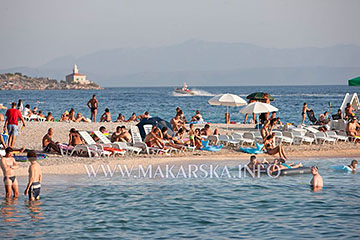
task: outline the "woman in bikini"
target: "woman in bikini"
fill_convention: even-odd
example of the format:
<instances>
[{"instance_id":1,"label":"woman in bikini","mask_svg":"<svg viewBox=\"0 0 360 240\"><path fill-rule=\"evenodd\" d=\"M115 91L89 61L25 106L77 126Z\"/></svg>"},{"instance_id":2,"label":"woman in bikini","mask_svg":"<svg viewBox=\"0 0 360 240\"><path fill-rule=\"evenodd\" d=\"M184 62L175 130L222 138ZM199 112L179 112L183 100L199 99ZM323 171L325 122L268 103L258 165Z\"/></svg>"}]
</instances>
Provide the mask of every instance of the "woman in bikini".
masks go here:
<instances>
[{"instance_id":1,"label":"woman in bikini","mask_svg":"<svg viewBox=\"0 0 360 240\"><path fill-rule=\"evenodd\" d=\"M268 135L265 140L263 149L267 149L266 150L269 155L274 155L278 153L280 158L287 159L287 156L285 152L283 147L280 145L281 146L276 146L274 145L274 141L275 133L271 133L273 134Z\"/></svg>"}]
</instances>

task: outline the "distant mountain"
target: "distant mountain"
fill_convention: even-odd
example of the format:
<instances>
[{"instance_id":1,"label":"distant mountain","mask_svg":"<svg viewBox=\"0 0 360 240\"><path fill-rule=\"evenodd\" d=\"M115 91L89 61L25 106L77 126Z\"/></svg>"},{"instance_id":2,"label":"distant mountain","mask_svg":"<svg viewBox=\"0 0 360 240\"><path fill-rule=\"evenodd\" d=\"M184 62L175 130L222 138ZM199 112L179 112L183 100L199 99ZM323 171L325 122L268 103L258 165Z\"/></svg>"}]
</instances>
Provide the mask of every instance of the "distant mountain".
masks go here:
<instances>
[{"instance_id":1,"label":"distant mountain","mask_svg":"<svg viewBox=\"0 0 360 240\"><path fill-rule=\"evenodd\" d=\"M250 44L209 42L190 40L183 43L164 47L152 48L136 48L103 50L79 57L65 56L52 60L36 69L24 68L14 68L13 71L21 72L34 76L44 76L62 80L65 75L70 73L75 62L79 67L81 72L87 74L88 78L104 86L133 86L137 85L154 86L174 86L186 81L193 85L262 85L267 83L284 84L303 84L307 83L328 84L346 84L346 80L350 77L360 75L360 47L353 45L339 45L323 48L315 48L311 47L305 48L287 49L265 48ZM10 72L8 68L0 72Z\"/></svg>"}]
</instances>

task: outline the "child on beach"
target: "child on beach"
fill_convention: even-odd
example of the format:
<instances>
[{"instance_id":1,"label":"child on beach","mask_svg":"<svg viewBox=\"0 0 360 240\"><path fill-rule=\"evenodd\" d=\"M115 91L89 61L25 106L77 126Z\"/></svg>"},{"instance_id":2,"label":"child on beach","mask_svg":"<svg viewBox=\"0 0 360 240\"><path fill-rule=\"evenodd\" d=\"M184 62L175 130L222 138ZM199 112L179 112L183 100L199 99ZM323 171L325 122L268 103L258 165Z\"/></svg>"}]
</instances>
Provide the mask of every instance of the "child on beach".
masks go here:
<instances>
[{"instance_id":1,"label":"child on beach","mask_svg":"<svg viewBox=\"0 0 360 240\"><path fill-rule=\"evenodd\" d=\"M100 118L100 122L111 122L111 114L108 108L106 108L104 113Z\"/></svg>"},{"instance_id":2,"label":"child on beach","mask_svg":"<svg viewBox=\"0 0 360 240\"><path fill-rule=\"evenodd\" d=\"M29 175L29 181L26 188L24 192L24 195L29 195L29 200L32 201L36 200L40 200L40 193L42 177L42 173L40 165L37 162L37 156L35 152L36 151L30 151L27 153L27 157L31 164L29 167L28 171Z\"/></svg>"},{"instance_id":3,"label":"child on beach","mask_svg":"<svg viewBox=\"0 0 360 240\"><path fill-rule=\"evenodd\" d=\"M189 134L190 144L191 146L195 146L195 135L194 124L190 124L189 128L190 127L188 134Z\"/></svg>"},{"instance_id":4,"label":"child on beach","mask_svg":"<svg viewBox=\"0 0 360 240\"><path fill-rule=\"evenodd\" d=\"M307 106L307 103L305 103L303 104L302 115L302 124L303 126L305 122L306 112L310 110Z\"/></svg>"}]
</instances>

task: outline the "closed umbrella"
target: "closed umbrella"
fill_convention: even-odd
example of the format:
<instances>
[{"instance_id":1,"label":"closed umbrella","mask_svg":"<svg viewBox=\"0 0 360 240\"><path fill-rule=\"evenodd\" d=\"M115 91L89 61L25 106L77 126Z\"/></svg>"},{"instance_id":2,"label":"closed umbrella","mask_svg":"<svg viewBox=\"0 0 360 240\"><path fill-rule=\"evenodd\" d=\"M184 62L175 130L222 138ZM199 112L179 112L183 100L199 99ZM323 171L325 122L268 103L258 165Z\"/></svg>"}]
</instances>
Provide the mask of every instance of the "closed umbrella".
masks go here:
<instances>
[{"instance_id":1,"label":"closed umbrella","mask_svg":"<svg viewBox=\"0 0 360 240\"><path fill-rule=\"evenodd\" d=\"M243 106L247 104L247 102L242 98L237 95L236 95L228 93L224 94L220 94L215 96L208 101L208 102L210 105L221 106L226 106L227 108L227 117L228 115L228 107L235 106L233 107L239 106Z\"/></svg>"}]
</instances>

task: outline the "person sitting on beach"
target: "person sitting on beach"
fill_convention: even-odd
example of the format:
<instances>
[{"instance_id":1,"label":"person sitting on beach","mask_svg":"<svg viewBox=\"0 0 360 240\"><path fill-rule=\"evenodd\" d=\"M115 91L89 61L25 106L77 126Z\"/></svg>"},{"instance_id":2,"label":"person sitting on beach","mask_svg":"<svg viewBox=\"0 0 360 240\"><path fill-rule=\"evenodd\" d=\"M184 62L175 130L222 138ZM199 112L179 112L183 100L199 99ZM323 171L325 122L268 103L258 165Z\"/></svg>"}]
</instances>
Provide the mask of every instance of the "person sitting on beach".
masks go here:
<instances>
[{"instance_id":1,"label":"person sitting on beach","mask_svg":"<svg viewBox=\"0 0 360 240\"><path fill-rule=\"evenodd\" d=\"M344 115L343 117L342 110L340 109L338 109L337 114L332 117L335 117L337 121L339 119L344 119Z\"/></svg>"},{"instance_id":2,"label":"person sitting on beach","mask_svg":"<svg viewBox=\"0 0 360 240\"><path fill-rule=\"evenodd\" d=\"M328 118L328 112L326 112L328 111L324 112L324 114L320 114L319 117L319 121L318 119L319 124L323 125L328 124L330 120Z\"/></svg>"},{"instance_id":3,"label":"person sitting on beach","mask_svg":"<svg viewBox=\"0 0 360 240\"><path fill-rule=\"evenodd\" d=\"M358 161L356 160L352 160L351 164L347 166L350 168L354 171L358 170L357 169Z\"/></svg>"},{"instance_id":4,"label":"person sitting on beach","mask_svg":"<svg viewBox=\"0 0 360 240\"><path fill-rule=\"evenodd\" d=\"M45 115L44 115L42 110L40 110L38 114L39 117L44 118L45 118Z\"/></svg>"},{"instance_id":5,"label":"person sitting on beach","mask_svg":"<svg viewBox=\"0 0 360 240\"><path fill-rule=\"evenodd\" d=\"M203 118L199 110L196 110L196 114L193 116L192 117L191 121L194 122L203 122Z\"/></svg>"},{"instance_id":6,"label":"person sitting on beach","mask_svg":"<svg viewBox=\"0 0 360 240\"><path fill-rule=\"evenodd\" d=\"M347 125L346 129L347 135L354 138L358 138L359 140L360 136L360 124L357 122L356 117L352 117L350 122Z\"/></svg>"},{"instance_id":7,"label":"person sitting on beach","mask_svg":"<svg viewBox=\"0 0 360 240\"><path fill-rule=\"evenodd\" d=\"M323 187L323 180L319 173L318 168L317 166L312 166L311 168L311 172L313 175L312 179L310 181L310 185L313 189L314 191L319 190Z\"/></svg>"},{"instance_id":8,"label":"person sitting on beach","mask_svg":"<svg viewBox=\"0 0 360 240\"><path fill-rule=\"evenodd\" d=\"M195 131L194 140L196 149L200 149L204 147L202 143L203 140L204 142L204 140L201 135L201 131L200 128L196 128Z\"/></svg>"},{"instance_id":9,"label":"person sitting on beach","mask_svg":"<svg viewBox=\"0 0 360 240\"><path fill-rule=\"evenodd\" d=\"M284 146L278 145L280 146L275 146L274 142L275 134L276 133L271 133L273 134L268 135L264 141L264 146L262 150L265 149L266 149L266 152L270 155L274 155L278 153L280 158L287 159L287 156L283 147Z\"/></svg>"},{"instance_id":10,"label":"person sitting on beach","mask_svg":"<svg viewBox=\"0 0 360 240\"><path fill-rule=\"evenodd\" d=\"M109 134L108 133L108 132L105 126L101 126L99 129L99 131L105 135ZM100 138L96 136L93 132L91 135L93 139L95 142L99 142L100 140Z\"/></svg>"},{"instance_id":11,"label":"person sitting on beach","mask_svg":"<svg viewBox=\"0 0 360 240\"><path fill-rule=\"evenodd\" d=\"M105 111L100 118L100 122L111 122L111 114L108 108L106 108Z\"/></svg>"},{"instance_id":12,"label":"person sitting on beach","mask_svg":"<svg viewBox=\"0 0 360 240\"><path fill-rule=\"evenodd\" d=\"M43 152L50 153L53 149L56 153L60 153L60 149L58 145L60 143L58 142L54 142L52 139L54 132L53 128L49 128L47 134L43 137L42 142Z\"/></svg>"},{"instance_id":13,"label":"person sitting on beach","mask_svg":"<svg viewBox=\"0 0 360 240\"><path fill-rule=\"evenodd\" d=\"M302 125L304 125L306 116L306 112L311 110L307 107L307 103L305 103L303 104L302 113Z\"/></svg>"},{"instance_id":14,"label":"person sitting on beach","mask_svg":"<svg viewBox=\"0 0 360 240\"><path fill-rule=\"evenodd\" d=\"M195 146L195 133L194 124L190 124L189 127L189 133L188 131L190 143L191 146Z\"/></svg>"},{"instance_id":15,"label":"person sitting on beach","mask_svg":"<svg viewBox=\"0 0 360 240\"><path fill-rule=\"evenodd\" d=\"M111 137L111 142L129 142L129 144L132 140L132 137L128 130L127 130L125 126L119 126L116 128L116 132L113 133Z\"/></svg>"},{"instance_id":16,"label":"person sitting on beach","mask_svg":"<svg viewBox=\"0 0 360 240\"><path fill-rule=\"evenodd\" d=\"M212 134L211 129L210 131L210 126L209 124L205 124L204 128L201 129L201 135L206 136L211 136Z\"/></svg>"},{"instance_id":17,"label":"person sitting on beach","mask_svg":"<svg viewBox=\"0 0 360 240\"><path fill-rule=\"evenodd\" d=\"M140 114L138 117L139 120L146 119L150 118L149 112L147 111L145 112L143 113L145 114Z\"/></svg>"},{"instance_id":18,"label":"person sitting on beach","mask_svg":"<svg viewBox=\"0 0 360 240\"><path fill-rule=\"evenodd\" d=\"M169 146L180 150L184 150L185 149L184 146L180 146L183 144L175 137L173 137L168 133L168 129L167 127L163 127L161 130L161 138L166 141L168 141L164 144L167 146Z\"/></svg>"},{"instance_id":19,"label":"person sitting on beach","mask_svg":"<svg viewBox=\"0 0 360 240\"><path fill-rule=\"evenodd\" d=\"M189 145L190 143L190 139L184 137L185 135L186 130L184 128L180 128L175 134L175 138L178 140L176 142L179 144L185 145Z\"/></svg>"},{"instance_id":20,"label":"person sitting on beach","mask_svg":"<svg viewBox=\"0 0 360 240\"><path fill-rule=\"evenodd\" d=\"M0 166L2 170L4 178L4 182L6 195L5 194L6 199L11 197L12 190L13 191L13 195L16 199L18 196L18 183L15 174L15 170L19 168L19 167L12 155L13 150L10 146L5 149L5 156L1 158L0 162Z\"/></svg>"},{"instance_id":21,"label":"person sitting on beach","mask_svg":"<svg viewBox=\"0 0 360 240\"><path fill-rule=\"evenodd\" d=\"M31 164L28 169L29 175L29 181L26 188L24 192L24 195L29 195L29 200L32 201L36 200L40 200L40 192L41 188L42 174L41 167L37 162L37 156L35 151L30 151L27 153L27 157Z\"/></svg>"},{"instance_id":22,"label":"person sitting on beach","mask_svg":"<svg viewBox=\"0 0 360 240\"><path fill-rule=\"evenodd\" d=\"M137 120L137 116L135 112L131 115L131 117L126 121L129 122L136 122Z\"/></svg>"},{"instance_id":23,"label":"person sitting on beach","mask_svg":"<svg viewBox=\"0 0 360 240\"><path fill-rule=\"evenodd\" d=\"M70 146L74 146L82 144L84 144L78 131L74 128L73 127L70 131L69 138L69 144Z\"/></svg>"},{"instance_id":24,"label":"person sitting on beach","mask_svg":"<svg viewBox=\"0 0 360 240\"><path fill-rule=\"evenodd\" d=\"M180 119L180 115L178 113L175 117L170 120L170 124L171 124L174 131L177 131L185 125L183 121Z\"/></svg>"},{"instance_id":25,"label":"person sitting on beach","mask_svg":"<svg viewBox=\"0 0 360 240\"><path fill-rule=\"evenodd\" d=\"M352 103L347 103L347 105L345 109L345 120L351 119L353 117L354 113L353 114L354 109L352 105L350 104Z\"/></svg>"},{"instance_id":26,"label":"person sitting on beach","mask_svg":"<svg viewBox=\"0 0 360 240\"><path fill-rule=\"evenodd\" d=\"M23 111L23 114L21 115L29 117L33 114L32 113L30 107L30 105L28 104L26 105L25 106L25 107Z\"/></svg>"},{"instance_id":27,"label":"person sitting on beach","mask_svg":"<svg viewBox=\"0 0 360 240\"><path fill-rule=\"evenodd\" d=\"M156 127L154 128L153 128L151 132L147 134L144 140L145 144L149 147L155 147L155 146L159 148L164 149L166 148L165 145L162 140L159 136L160 130L160 129Z\"/></svg>"},{"instance_id":28,"label":"person sitting on beach","mask_svg":"<svg viewBox=\"0 0 360 240\"><path fill-rule=\"evenodd\" d=\"M4 115L0 113L0 119L1 123L3 121L5 121L5 119Z\"/></svg>"},{"instance_id":29,"label":"person sitting on beach","mask_svg":"<svg viewBox=\"0 0 360 240\"><path fill-rule=\"evenodd\" d=\"M69 115L68 111L65 111L61 116L60 122L68 122L69 120Z\"/></svg>"},{"instance_id":30,"label":"person sitting on beach","mask_svg":"<svg viewBox=\"0 0 360 240\"><path fill-rule=\"evenodd\" d=\"M72 107L69 112L68 118L70 119L68 120L75 122L76 118L75 117L75 111Z\"/></svg>"},{"instance_id":31,"label":"person sitting on beach","mask_svg":"<svg viewBox=\"0 0 360 240\"><path fill-rule=\"evenodd\" d=\"M91 121L83 116L82 115L80 112L78 112L75 119L75 122L88 122Z\"/></svg>"},{"instance_id":32,"label":"person sitting on beach","mask_svg":"<svg viewBox=\"0 0 360 240\"><path fill-rule=\"evenodd\" d=\"M116 122L125 122L125 116L120 113L119 114L117 118Z\"/></svg>"},{"instance_id":33,"label":"person sitting on beach","mask_svg":"<svg viewBox=\"0 0 360 240\"><path fill-rule=\"evenodd\" d=\"M55 121L54 117L53 117L51 112L48 112L48 115L46 117L46 121L53 122Z\"/></svg>"},{"instance_id":34,"label":"person sitting on beach","mask_svg":"<svg viewBox=\"0 0 360 240\"><path fill-rule=\"evenodd\" d=\"M32 113L34 115L38 115L37 110L38 112L38 108L36 107L34 107Z\"/></svg>"}]
</instances>

